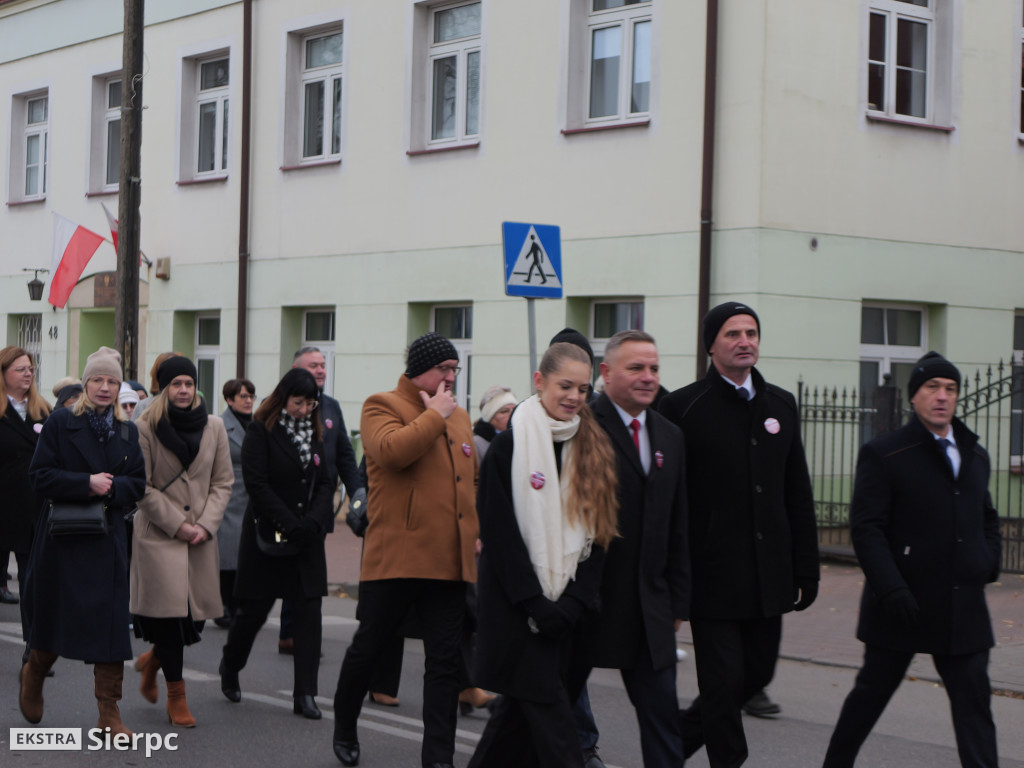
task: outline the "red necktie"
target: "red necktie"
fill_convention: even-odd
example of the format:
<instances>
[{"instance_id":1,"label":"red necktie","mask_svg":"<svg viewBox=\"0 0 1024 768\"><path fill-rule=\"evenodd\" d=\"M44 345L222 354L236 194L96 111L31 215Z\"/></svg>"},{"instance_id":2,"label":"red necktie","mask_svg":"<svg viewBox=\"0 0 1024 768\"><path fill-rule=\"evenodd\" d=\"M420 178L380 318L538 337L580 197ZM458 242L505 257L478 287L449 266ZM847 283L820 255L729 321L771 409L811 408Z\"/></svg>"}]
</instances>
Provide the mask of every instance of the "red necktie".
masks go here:
<instances>
[{"instance_id":1,"label":"red necktie","mask_svg":"<svg viewBox=\"0 0 1024 768\"><path fill-rule=\"evenodd\" d=\"M640 442L639 437L641 426L641 424L638 419L633 419L629 425L632 431L633 441L639 454L640 448Z\"/></svg>"}]
</instances>

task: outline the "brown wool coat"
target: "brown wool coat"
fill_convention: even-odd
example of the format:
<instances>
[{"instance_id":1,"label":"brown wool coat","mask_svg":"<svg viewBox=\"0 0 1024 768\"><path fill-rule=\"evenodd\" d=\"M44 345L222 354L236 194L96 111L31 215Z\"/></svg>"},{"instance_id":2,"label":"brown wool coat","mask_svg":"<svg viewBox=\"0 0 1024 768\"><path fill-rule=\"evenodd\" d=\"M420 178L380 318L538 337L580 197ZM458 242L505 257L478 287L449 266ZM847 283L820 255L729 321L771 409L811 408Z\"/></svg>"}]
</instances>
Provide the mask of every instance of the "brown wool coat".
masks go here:
<instances>
[{"instance_id":1,"label":"brown wool coat","mask_svg":"<svg viewBox=\"0 0 1024 768\"><path fill-rule=\"evenodd\" d=\"M475 545L479 532L475 503L478 462L468 413L460 407L447 419L424 406L417 387L403 374L395 390L370 396L362 409L361 429L369 482L368 515L369 525L365 535L361 579L365 581L400 578L420 578L476 582Z\"/></svg>"},{"instance_id":2,"label":"brown wool coat","mask_svg":"<svg viewBox=\"0 0 1024 768\"><path fill-rule=\"evenodd\" d=\"M188 470L170 484L164 492L159 491L181 470L181 462L158 439L147 421L137 421L141 448L145 459L147 478L145 496L139 501L134 523L130 577L130 611L135 614L160 618L185 617L190 606L194 620L218 618L223 612L219 584L219 556L216 535L231 494L234 478L226 430L220 417L210 416L201 439L199 451ZM185 521L203 526L210 534L210 539L194 547L174 536Z\"/></svg>"}]
</instances>

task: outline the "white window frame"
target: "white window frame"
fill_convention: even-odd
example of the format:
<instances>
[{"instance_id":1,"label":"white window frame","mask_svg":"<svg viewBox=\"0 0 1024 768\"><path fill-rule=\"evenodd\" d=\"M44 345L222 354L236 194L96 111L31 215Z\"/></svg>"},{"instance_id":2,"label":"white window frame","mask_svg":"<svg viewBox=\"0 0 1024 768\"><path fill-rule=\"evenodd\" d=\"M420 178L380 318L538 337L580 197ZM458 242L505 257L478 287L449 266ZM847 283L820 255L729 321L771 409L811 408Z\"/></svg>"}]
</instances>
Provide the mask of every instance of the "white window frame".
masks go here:
<instances>
[{"instance_id":1,"label":"white window frame","mask_svg":"<svg viewBox=\"0 0 1024 768\"><path fill-rule=\"evenodd\" d=\"M584 125L596 125L639 120L650 116L650 91L648 95L647 110L632 111L630 104L635 62L634 57L635 29L638 24L650 23L653 32L653 2L646 2L598 11L593 10L593 0L587 0L588 8L586 43L587 50L585 74L585 85L583 95L585 102ZM591 117L591 91L594 56L594 38L597 31L615 28L620 30L620 60L617 90L617 108L614 114ZM647 62L648 69L653 69L653 51L651 51L652 61Z\"/></svg>"},{"instance_id":2,"label":"white window frame","mask_svg":"<svg viewBox=\"0 0 1024 768\"><path fill-rule=\"evenodd\" d=\"M303 36L300 43L301 69L299 80L299 101L301 105L298 117L299 124L298 153L301 163L312 163L341 157L341 127L344 122L344 113L342 109L345 94L344 73L344 37L342 27L334 29L316 32ZM323 85L323 100L320 117L322 122L321 149L319 153L306 155L304 146L307 108L306 87L319 83ZM306 50L310 42L335 35L342 35L342 59L335 63L313 67L306 67ZM333 144L333 126L335 109L339 118L338 145L336 149ZM336 82L339 92L336 96L334 92Z\"/></svg>"},{"instance_id":3,"label":"white window frame","mask_svg":"<svg viewBox=\"0 0 1024 768\"><path fill-rule=\"evenodd\" d=\"M1020 55L1018 59L1021 63L1021 70L1018 81L1019 111L1018 138L1024 142L1024 2L1018 6L1018 20L1020 21L1019 36L1019 49Z\"/></svg>"},{"instance_id":4,"label":"white window frame","mask_svg":"<svg viewBox=\"0 0 1024 768\"><path fill-rule=\"evenodd\" d=\"M598 365L604 358L607 343L611 336L597 336L596 321L596 308L601 305L640 305L641 319L639 327L631 329L644 331L645 302L643 297L616 297L592 299L588 309L588 335L595 359L594 377L598 375ZM617 330L627 330L627 328L621 328Z\"/></svg>"},{"instance_id":5,"label":"white window frame","mask_svg":"<svg viewBox=\"0 0 1024 768\"><path fill-rule=\"evenodd\" d=\"M227 174L228 165L227 137L226 132L230 124L230 57L218 55L198 60L195 67L196 111L196 152L193 167L197 178L208 176L222 176ZM202 119L202 108L210 104L214 105L214 128L212 140L213 158L212 169L205 170L199 169L201 143L203 138ZM203 89L201 80L204 66L215 64L224 60L228 75L228 82L223 85L217 85Z\"/></svg>"},{"instance_id":6,"label":"white window frame","mask_svg":"<svg viewBox=\"0 0 1024 768\"><path fill-rule=\"evenodd\" d=\"M301 340L300 347L317 347L325 358L326 377L323 391L329 395L333 394L334 367L337 331L337 314L334 308L328 307L309 307L302 310L301 325ZM307 334L307 317L313 313L325 313L331 315L331 338L327 339L313 338Z\"/></svg>"},{"instance_id":7,"label":"white window frame","mask_svg":"<svg viewBox=\"0 0 1024 768\"><path fill-rule=\"evenodd\" d=\"M1019 400L1015 403L1011 394L1010 409L1010 424L1011 436L1010 440L1011 450L1010 460L1011 471L1017 474L1021 474L1021 469L1024 464L1024 457L1019 453L1013 453L1013 447L1014 438L1020 434L1022 420L1024 416ZM1019 370L1024 376L1024 343L1018 343L1016 331L1017 321L1024 319L1024 312L1017 311L1014 316L1014 340L1011 364L1011 377L1015 377ZM1011 386L1015 379L1011 378Z\"/></svg>"},{"instance_id":8,"label":"white window frame","mask_svg":"<svg viewBox=\"0 0 1024 768\"><path fill-rule=\"evenodd\" d=\"M914 363L928 351L928 325L929 313L925 305L875 302L862 302L862 309L895 310L915 311L921 314L921 336L919 345L914 346L908 345L872 344L860 343L860 362L879 362L878 387L884 383L884 375L891 374L893 363Z\"/></svg>"},{"instance_id":9,"label":"white window frame","mask_svg":"<svg viewBox=\"0 0 1024 768\"><path fill-rule=\"evenodd\" d=\"M486 48L487 4L484 0L423 0L414 3L412 88L409 153L464 148L478 146L484 131L486 61L484 52ZM451 137L433 138L434 111L433 107L434 79L434 62L454 55L456 60L455 132ZM440 43L434 43L435 18L437 13L474 4L480 5L480 33ZM477 131L469 134L466 127L467 107L467 60L472 53L479 56L477 96Z\"/></svg>"},{"instance_id":10,"label":"white window frame","mask_svg":"<svg viewBox=\"0 0 1024 768\"><path fill-rule=\"evenodd\" d=\"M108 182L107 169L111 151L115 152L118 168L120 159L120 149L119 140L115 147L111 148L109 140L109 127L112 123L121 121L121 103L109 107L110 89L114 83L121 84L121 72L107 72L93 76L92 81L89 159L88 194L112 194L118 192L119 178Z\"/></svg>"},{"instance_id":11,"label":"white window frame","mask_svg":"<svg viewBox=\"0 0 1024 768\"><path fill-rule=\"evenodd\" d=\"M468 411L470 407L472 394L471 390L472 346L472 319L473 307L472 303L457 302L459 303L443 303L431 305L430 310L430 331L437 331L436 312L440 309L462 309L468 311L469 335L459 338L446 336L455 348L459 356L459 366L461 370L456 377L455 388L455 393L457 404Z\"/></svg>"},{"instance_id":12,"label":"white window frame","mask_svg":"<svg viewBox=\"0 0 1024 768\"><path fill-rule=\"evenodd\" d=\"M227 44L210 43L180 54L179 121L179 137L177 157L178 173L178 183L224 180L229 176L232 126L239 121L230 119L231 92L238 79L231 47ZM212 102L217 102L214 136L214 170L199 172L200 105ZM215 88L200 90L200 84L203 64L221 60L228 59L228 85ZM225 103L228 107L228 127L225 133L223 124Z\"/></svg>"},{"instance_id":13,"label":"white window frame","mask_svg":"<svg viewBox=\"0 0 1024 768\"><path fill-rule=\"evenodd\" d=\"M10 202L32 202L46 200L49 183L50 147L49 139L50 121L52 112L49 100L49 88L44 88L13 95L11 105L11 129L9 190L8 194ZM33 164L38 170L36 186L32 193L26 190L28 179L28 144L33 138L37 143L38 151L38 162ZM46 114L44 120L31 123L29 105L41 99L46 99Z\"/></svg>"},{"instance_id":14,"label":"white window frame","mask_svg":"<svg viewBox=\"0 0 1024 768\"><path fill-rule=\"evenodd\" d=\"M221 314L218 310L211 312L197 312L195 316L195 330L194 339L195 361L198 370L202 361L213 361L213 376L212 391L202 391L207 403L219 403L220 394L220 378L219 367L221 347L220 340L222 329ZM200 331L201 321L216 319L218 323L218 345L200 344ZM197 389L201 382L197 381Z\"/></svg>"},{"instance_id":15,"label":"white window frame","mask_svg":"<svg viewBox=\"0 0 1024 768\"><path fill-rule=\"evenodd\" d=\"M868 115L914 123L929 124L936 123L938 82L941 74L937 65L940 45L946 49L945 57L952 55L948 41L940 37L937 30L942 20L936 6L939 0L928 0L928 6L918 6L903 0L870 0L868 8L867 30L863 69L865 78L864 97ZM922 23L927 27L926 41L927 49L925 72L926 82L924 116L919 116L898 112L896 103L897 59L897 28L900 20ZM885 18L886 45L884 62L869 60L871 16L876 14ZM883 104L872 107L868 93L870 82L869 72L871 65L880 63L885 66L884 91Z\"/></svg>"}]
</instances>

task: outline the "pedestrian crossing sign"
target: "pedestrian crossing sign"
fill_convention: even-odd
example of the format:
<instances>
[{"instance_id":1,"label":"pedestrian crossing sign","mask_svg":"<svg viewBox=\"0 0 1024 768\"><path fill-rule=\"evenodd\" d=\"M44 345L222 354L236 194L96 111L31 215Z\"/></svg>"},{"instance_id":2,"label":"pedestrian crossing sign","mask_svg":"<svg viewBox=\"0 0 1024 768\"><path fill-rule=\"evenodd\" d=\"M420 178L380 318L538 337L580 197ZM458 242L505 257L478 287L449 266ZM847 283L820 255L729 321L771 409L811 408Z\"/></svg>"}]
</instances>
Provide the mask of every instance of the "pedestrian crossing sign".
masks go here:
<instances>
[{"instance_id":1,"label":"pedestrian crossing sign","mask_svg":"<svg viewBox=\"0 0 1024 768\"><path fill-rule=\"evenodd\" d=\"M503 221L502 228L504 259L505 289L506 295L535 298L561 298L563 294L560 240L560 230L558 226Z\"/></svg>"}]
</instances>

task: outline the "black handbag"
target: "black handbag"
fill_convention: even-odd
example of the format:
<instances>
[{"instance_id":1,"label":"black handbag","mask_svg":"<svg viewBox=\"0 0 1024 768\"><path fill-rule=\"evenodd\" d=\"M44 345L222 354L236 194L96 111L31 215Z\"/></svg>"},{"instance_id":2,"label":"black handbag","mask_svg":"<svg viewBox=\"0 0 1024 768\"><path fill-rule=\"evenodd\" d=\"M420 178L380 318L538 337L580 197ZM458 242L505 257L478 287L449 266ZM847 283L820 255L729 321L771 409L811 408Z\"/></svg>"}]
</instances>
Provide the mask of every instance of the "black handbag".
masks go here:
<instances>
[{"instance_id":1,"label":"black handbag","mask_svg":"<svg viewBox=\"0 0 1024 768\"><path fill-rule=\"evenodd\" d=\"M106 513L106 505L101 499L87 502L65 502L51 501L48 517L48 534L54 537L92 535L105 535L108 531L108 523Z\"/></svg>"}]
</instances>

